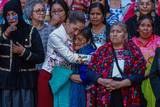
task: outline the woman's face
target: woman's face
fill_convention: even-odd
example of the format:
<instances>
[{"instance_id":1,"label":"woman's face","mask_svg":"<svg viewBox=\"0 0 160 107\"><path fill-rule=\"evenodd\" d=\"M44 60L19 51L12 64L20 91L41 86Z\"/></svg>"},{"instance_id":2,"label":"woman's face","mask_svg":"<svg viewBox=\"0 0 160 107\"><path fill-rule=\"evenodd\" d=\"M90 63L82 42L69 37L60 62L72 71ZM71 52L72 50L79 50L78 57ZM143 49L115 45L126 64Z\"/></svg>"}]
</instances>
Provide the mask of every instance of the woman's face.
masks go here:
<instances>
[{"instance_id":1,"label":"woman's face","mask_svg":"<svg viewBox=\"0 0 160 107\"><path fill-rule=\"evenodd\" d=\"M75 36L74 41L74 49L77 50L78 50L86 45L88 41L87 40L81 33L79 35Z\"/></svg>"},{"instance_id":2,"label":"woman's face","mask_svg":"<svg viewBox=\"0 0 160 107\"><path fill-rule=\"evenodd\" d=\"M34 20L38 21L43 22L45 18L45 12L44 5L40 3L36 4L33 8L32 17L31 15L32 20Z\"/></svg>"},{"instance_id":3,"label":"woman's face","mask_svg":"<svg viewBox=\"0 0 160 107\"><path fill-rule=\"evenodd\" d=\"M140 0L139 3L139 10L142 15L145 15L151 13L151 12L153 8L153 2L152 4L151 0Z\"/></svg>"},{"instance_id":4,"label":"woman's face","mask_svg":"<svg viewBox=\"0 0 160 107\"><path fill-rule=\"evenodd\" d=\"M113 25L110 31L110 39L114 46L115 44L118 45L116 44L121 45L125 42L124 41L126 38L127 33L125 31L121 26L117 25Z\"/></svg>"},{"instance_id":5,"label":"woman's face","mask_svg":"<svg viewBox=\"0 0 160 107\"><path fill-rule=\"evenodd\" d=\"M102 13L100 9L97 7L96 8L92 8L90 12L90 21L93 26L96 26L103 23L104 18Z\"/></svg>"},{"instance_id":6,"label":"woman's face","mask_svg":"<svg viewBox=\"0 0 160 107\"><path fill-rule=\"evenodd\" d=\"M150 19L143 19L138 27L138 31L141 38L144 39L148 39L152 34L152 23Z\"/></svg>"},{"instance_id":7,"label":"woman's face","mask_svg":"<svg viewBox=\"0 0 160 107\"><path fill-rule=\"evenodd\" d=\"M63 8L60 4L53 4L52 8L51 9L51 16L53 21L55 21L56 19L57 24L61 24L61 23L65 22L66 16L65 12Z\"/></svg>"},{"instance_id":8,"label":"woman's face","mask_svg":"<svg viewBox=\"0 0 160 107\"><path fill-rule=\"evenodd\" d=\"M14 26L18 24L18 14L16 12L12 11L8 11L7 14L7 16L6 17L9 24L9 25L13 25Z\"/></svg>"},{"instance_id":9,"label":"woman's face","mask_svg":"<svg viewBox=\"0 0 160 107\"><path fill-rule=\"evenodd\" d=\"M85 25L84 24L84 23L78 21L74 23L69 21L70 20L67 20L66 25L66 30L70 37L73 38L75 36L76 36L81 32Z\"/></svg>"}]
</instances>

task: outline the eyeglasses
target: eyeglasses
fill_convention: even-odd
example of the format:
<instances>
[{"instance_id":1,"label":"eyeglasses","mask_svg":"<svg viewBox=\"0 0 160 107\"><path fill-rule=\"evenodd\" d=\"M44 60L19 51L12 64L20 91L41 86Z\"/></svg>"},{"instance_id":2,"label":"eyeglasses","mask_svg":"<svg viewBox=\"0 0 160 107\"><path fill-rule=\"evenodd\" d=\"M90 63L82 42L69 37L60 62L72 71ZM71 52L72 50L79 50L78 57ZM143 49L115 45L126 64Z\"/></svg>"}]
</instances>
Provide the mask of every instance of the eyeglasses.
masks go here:
<instances>
[{"instance_id":1,"label":"eyeglasses","mask_svg":"<svg viewBox=\"0 0 160 107\"><path fill-rule=\"evenodd\" d=\"M51 11L51 13L60 13L64 11L65 10L55 10Z\"/></svg>"},{"instance_id":2,"label":"eyeglasses","mask_svg":"<svg viewBox=\"0 0 160 107\"><path fill-rule=\"evenodd\" d=\"M32 11L38 14L45 13L46 12L45 9L40 9L36 10L34 10Z\"/></svg>"}]
</instances>

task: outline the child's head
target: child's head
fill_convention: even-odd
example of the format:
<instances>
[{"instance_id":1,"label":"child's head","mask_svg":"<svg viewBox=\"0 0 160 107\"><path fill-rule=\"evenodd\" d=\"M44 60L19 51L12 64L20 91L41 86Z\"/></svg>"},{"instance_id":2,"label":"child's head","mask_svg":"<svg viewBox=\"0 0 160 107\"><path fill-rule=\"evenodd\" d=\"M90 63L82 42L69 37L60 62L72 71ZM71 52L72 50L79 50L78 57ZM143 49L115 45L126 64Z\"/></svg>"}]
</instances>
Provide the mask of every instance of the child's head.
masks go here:
<instances>
[{"instance_id":1,"label":"child's head","mask_svg":"<svg viewBox=\"0 0 160 107\"><path fill-rule=\"evenodd\" d=\"M89 43L90 43L92 35L90 29L88 28L84 28L78 35L74 37L74 50L76 50L76 51L83 47Z\"/></svg>"}]
</instances>

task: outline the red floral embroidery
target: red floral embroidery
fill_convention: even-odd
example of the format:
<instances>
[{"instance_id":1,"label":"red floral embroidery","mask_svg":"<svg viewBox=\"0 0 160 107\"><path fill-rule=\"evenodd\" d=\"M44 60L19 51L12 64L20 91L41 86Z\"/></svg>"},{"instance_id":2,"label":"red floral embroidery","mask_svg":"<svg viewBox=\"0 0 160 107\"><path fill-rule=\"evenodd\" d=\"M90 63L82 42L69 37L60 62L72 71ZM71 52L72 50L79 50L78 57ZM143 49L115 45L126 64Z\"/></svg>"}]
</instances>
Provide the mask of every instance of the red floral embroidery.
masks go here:
<instances>
[{"instance_id":1,"label":"red floral embroidery","mask_svg":"<svg viewBox=\"0 0 160 107\"><path fill-rule=\"evenodd\" d=\"M124 61L125 59L124 72L129 76L130 76L134 74L144 75L145 67L146 63L140 50L131 40L124 45L124 51L117 54L121 55L119 56L123 55ZM89 68L94 71L96 72L104 78L110 78L112 77L113 61L112 45L111 42L109 42L99 48L98 49L93 56L89 65ZM138 85L134 85L134 84L129 88L124 88L123 87L122 92L124 107L130 107L132 103L133 104L139 105L140 103L140 86ZM93 102L96 101L99 106L102 107L105 105L107 105L107 107L109 107L110 101L110 94L107 90L106 92L106 88L100 85L96 85L92 87L90 91L91 93L92 98L90 99L95 100L91 102Z\"/></svg>"}]
</instances>

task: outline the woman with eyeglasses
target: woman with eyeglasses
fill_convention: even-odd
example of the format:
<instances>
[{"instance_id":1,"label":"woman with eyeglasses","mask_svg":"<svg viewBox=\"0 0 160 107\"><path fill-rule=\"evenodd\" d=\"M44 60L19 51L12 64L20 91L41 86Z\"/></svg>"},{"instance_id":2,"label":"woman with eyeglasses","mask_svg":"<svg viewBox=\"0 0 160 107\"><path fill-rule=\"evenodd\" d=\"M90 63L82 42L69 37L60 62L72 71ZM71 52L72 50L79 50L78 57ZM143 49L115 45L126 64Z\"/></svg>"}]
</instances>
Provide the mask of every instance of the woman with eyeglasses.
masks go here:
<instances>
[{"instance_id":1,"label":"woman with eyeglasses","mask_svg":"<svg viewBox=\"0 0 160 107\"><path fill-rule=\"evenodd\" d=\"M47 48L47 44L49 36L49 34L56 28L53 26L49 25L44 22L45 20L45 7L43 3L43 2L36 1L32 1L32 2L29 7L30 7L30 17L32 21L32 25L37 28L38 31L40 35L44 49L43 51L44 51L46 57ZM42 95L43 94L42 91L40 95L39 93L38 96L38 106L43 104L40 103L44 103L41 101L41 97L42 99L46 97ZM39 70L41 70L42 66L43 63L39 64L37 66L38 71ZM43 75L40 71L39 77L41 80L45 78L41 78L42 76L46 76L44 73ZM38 87L38 91L40 90ZM50 106L50 103L46 103L49 104ZM47 107L49 106L47 105L46 105Z\"/></svg>"},{"instance_id":2,"label":"woman with eyeglasses","mask_svg":"<svg viewBox=\"0 0 160 107\"><path fill-rule=\"evenodd\" d=\"M45 56L46 56L47 48L47 44L49 36L49 34L56 28L53 26L49 25L44 22L45 20L45 7L43 3L44 2L39 2L33 1L31 5L30 6L31 9L29 10L31 10L30 17L32 21L32 25L36 27L40 35L44 49ZM40 98L45 98L44 96L40 96L43 94L38 94L38 106L43 104L40 104L44 102L40 101L42 99ZM42 66L43 63L39 64L37 66L38 71L39 70L41 70ZM45 75L40 72L39 77L39 79L42 75L47 76ZM40 90L38 87L38 91ZM48 104L50 104L49 102Z\"/></svg>"},{"instance_id":3,"label":"woman with eyeglasses","mask_svg":"<svg viewBox=\"0 0 160 107\"><path fill-rule=\"evenodd\" d=\"M43 62L44 58L44 54L42 42L39 34L35 27L33 27L25 23L22 12L20 2L10 0L4 7L3 14L4 20L5 18L5 23L2 27L2 33L0 37L0 79L0 106L3 107L36 107L37 103L37 87L38 73L36 69L36 64L41 63Z\"/></svg>"},{"instance_id":4,"label":"woman with eyeglasses","mask_svg":"<svg viewBox=\"0 0 160 107\"><path fill-rule=\"evenodd\" d=\"M31 13L30 17L32 22L32 26L36 27L40 35L44 49L45 54L47 50L47 43L49 34L56 28L54 26L46 25L48 24L44 23L45 17L45 10L43 2L35 1L34 0L31 6ZM43 64L38 64L40 65L37 65L38 70L40 70L42 65Z\"/></svg>"}]
</instances>

